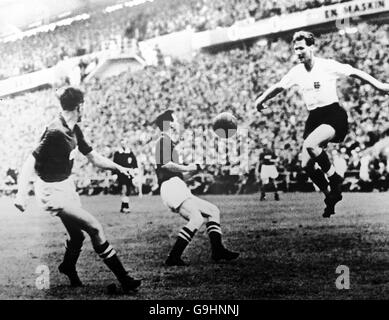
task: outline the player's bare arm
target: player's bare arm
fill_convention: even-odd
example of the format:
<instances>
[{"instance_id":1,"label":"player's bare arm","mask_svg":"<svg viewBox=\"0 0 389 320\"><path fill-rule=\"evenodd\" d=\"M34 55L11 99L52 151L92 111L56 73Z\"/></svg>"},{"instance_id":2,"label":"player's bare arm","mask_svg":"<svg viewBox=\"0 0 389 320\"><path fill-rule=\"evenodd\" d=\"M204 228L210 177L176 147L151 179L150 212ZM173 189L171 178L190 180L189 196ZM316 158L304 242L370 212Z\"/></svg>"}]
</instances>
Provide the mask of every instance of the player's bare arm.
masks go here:
<instances>
[{"instance_id":1,"label":"player's bare arm","mask_svg":"<svg viewBox=\"0 0 389 320\"><path fill-rule=\"evenodd\" d=\"M195 164L183 165L175 163L171 161L161 167L168 170L174 172L184 173L198 170L198 166Z\"/></svg>"},{"instance_id":2,"label":"player's bare arm","mask_svg":"<svg viewBox=\"0 0 389 320\"><path fill-rule=\"evenodd\" d=\"M126 168L119 165L115 163L109 159L101 155L95 151L91 151L90 153L86 155L86 156L91 163L100 168L108 170L116 170L126 175L131 177L133 172L130 168Z\"/></svg>"},{"instance_id":3,"label":"player's bare arm","mask_svg":"<svg viewBox=\"0 0 389 320\"><path fill-rule=\"evenodd\" d=\"M31 155L29 155L23 166L19 177L18 186L18 190L14 204L21 212L25 211L27 196L29 188L29 183L35 171L34 166L35 168L35 158Z\"/></svg>"},{"instance_id":4,"label":"player's bare arm","mask_svg":"<svg viewBox=\"0 0 389 320\"><path fill-rule=\"evenodd\" d=\"M381 152L385 149L389 147L389 137L385 137L377 142L372 146L362 151L361 154L362 156L369 155L373 156L374 157L378 157Z\"/></svg>"},{"instance_id":5,"label":"player's bare arm","mask_svg":"<svg viewBox=\"0 0 389 320\"><path fill-rule=\"evenodd\" d=\"M255 105L258 111L260 111L265 108L263 104L267 101L271 99L283 91L285 89L279 84L281 83L276 83L276 84L272 86L269 88L255 100Z\"/></svg>"},{"instance_id":6,"label":"player's bare arm","mask_svg":"<svg viewBox=\"0 0 389 320\"><path fill-rule=\"evenodd\" d=\"M370 75L363 71L355 68L353 68L353 72L349 75L351 76L359 79L368 83L378 90L386 92L389 92L389 85L388 83L384 83L376 79Z\"/></svg>"}]
</instances>

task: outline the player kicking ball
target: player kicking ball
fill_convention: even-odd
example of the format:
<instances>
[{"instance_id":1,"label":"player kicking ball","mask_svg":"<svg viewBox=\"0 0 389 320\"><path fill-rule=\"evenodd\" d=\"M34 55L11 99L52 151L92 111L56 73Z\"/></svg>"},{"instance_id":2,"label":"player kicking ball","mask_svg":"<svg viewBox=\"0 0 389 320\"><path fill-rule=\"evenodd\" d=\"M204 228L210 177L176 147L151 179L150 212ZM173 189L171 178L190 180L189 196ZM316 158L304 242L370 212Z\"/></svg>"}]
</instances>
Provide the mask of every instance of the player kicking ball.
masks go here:
<instances>
[{"instance_id":1,"label":"player kicking ball","mask_svg":"<svg viewBox=\"0 0 389 320\"><path fill-rule=\"evenodd\" d=\"M207 201L201 199L193 195L183 180L183 174L194 172L200 169L199 165L193 164L185 165L179 163L179 158L178 153L175 147L178 140L179 128L179 124L172 110L167 110L158 116L155 122L162 133L156 144L155 156L156 158L156 171L160 188L160 193L163 203L174 212L179 214L189 222L183 227L179 233L176 241L165 263L168 266L188 266L187 262L183 261L181 257L183 252L201 226L206 223L207 232L210 240L212 253L211 258L217 262L221 260L233 260L239 257L239 253L231 251L225 248L222 242L222 233L220 225L220 211L215 205Z\"/></svg>"},{"instance_id":2,"label":"player kicking ball","mask_svg":"<svg viewBox=\"0 0 389 320\"><path fill-rule=\"evenodd\" d=\"M67 88L60 97L62 111L58 117L47 126L38 146L27 159L21 171L15 205L20 211L25 212L28 186L31 176L35 172L38 176L35 182L35 192L38 202L45 211L60 218L70 236L66 243L66 249L63 261L59 266L59 271L69 278L71 286L76 287L83 285L76 271L76 264L80 254L84 239L83 230L90 236L94 249L108 267L115 275L119 281L125 294L138 288L142 281L132 278L123 266L113 247L108 242L101 224L93 215L83 209L71 175L76 148L96 166L105 169L115 170L123 174L129 174L128 169L118 165L94 151L85 139L79 125L81 121L82 107L84 100L83 94L80 90L73 88Z\"/></svg>"},{"instance_id":3,"label":"player kicking ball","mask_svg":"<svg viewBox=\"0 0 389 320\"><path fill-rule=\"evenodd\" d=\"M325 195L325 202L326 206L323 217L329 217L335 213L335 206L342 198L341 187L343 179L337 174L324 149L329 142L339 143L343 141L348 131L348 118L347 113L339 104L339 100L336 89L336 80L342 76L350 76L358 78L368 83L377 89L385 92L389 92L389 84L383 83L364 72L347 64L343 64L331 59L325 59L314 56L314 50L315 38L311 32L299 31L294 34L293 39L294 51L300 63L292 68L279 82L268 89L254 101L258 112L265 108L264 103L286 89L295 85L299 86L309 114L305 127L302 154L302 165L311 179ZM317 163L319 168L314 167Z\"/></svg>"}]
</instances>

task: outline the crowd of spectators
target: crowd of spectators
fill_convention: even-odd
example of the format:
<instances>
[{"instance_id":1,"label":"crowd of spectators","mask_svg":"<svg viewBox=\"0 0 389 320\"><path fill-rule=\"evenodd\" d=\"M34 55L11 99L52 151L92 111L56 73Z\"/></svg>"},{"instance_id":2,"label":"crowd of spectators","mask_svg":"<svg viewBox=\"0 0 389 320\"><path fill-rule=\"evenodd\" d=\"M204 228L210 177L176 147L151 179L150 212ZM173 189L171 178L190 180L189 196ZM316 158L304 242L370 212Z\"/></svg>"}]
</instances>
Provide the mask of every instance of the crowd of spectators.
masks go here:
<instances>
[{"instance_id":1,"label":"crowd of spectators","mask_svg":"<svg viewBox=\"0 0 389 320\"><path fill-rule=\"evenodd\" d=\"M295 63L289 43L282 38L264 45L261 41L249 48L224 51L214 54L199 53L191 62L174 60L169 66L151 66L135 73L128 72L102 81L96 79L83 85L86 96L84 110L84 132L95 148L104 155L111 157L121 140L125 140L135 153L150 191L155 187L154 168L154 145L158 132L152 121L158 113L167 108L175 110L185 129L179 147L185 161L204 159L215 150L225 150L225 140L219 139L215 147L215 136L211 128L212 117L223 111L228 111L236 115L241 130L238 134L239 139L230 141L228 160L222 151L218 163L206 161L208 173L191 178L192 187L206 192L217 179L229 176L238 177L233 182L236 186L231 192L247 192L256 188L257 176L254 169L258 161L261 148L271 143L279 159L278 166L283 183L290 184L307 181L301 168L299 156L302 144L302 137L307 111L296 90L292 89L274 98L266 112L258 113L253 107L252 102L257 94L282 77ZM349 188L353 190L371 188L372 182L377 180L385 190L387 178L388 158L381 154L379 158L367 158L363 151L388 133L389 116L388 99L378 91L353 79L349 78L339 81L341 103L349 112L350 132L342 145L329 145L330 151L348 180ZM45 124L59 112L56 90L43 90L3 100L0 109L1 137L0 172L3 177L9 168L19 168L43 131ZM331 33L322 35L318 40L317 55L335 59L361 69L382 80L388 79L389 61L389 26L360 24L356 33L350 34ZM101 174L83 161L77 161L76 174L81 184L88 185L88 179L102 179Z\"/></svg>"},{"instance_id":2,"label":"crowd of spectators","mask_svg":"<svg viewBox=\"0 0 389 320\"><path fill-rule=\"evenodd\" d=\"M90 12L90 19L75 21L71 25L59 26L52 31L39 33L13 42L0 43L0 80L9 77L34 71L53 66L60 61L68 57L79 56L89 53L99 51L108 46L108 42L118 42L122 37L135 38L142 40L189 28L198 31L210 30L220 26L230 26L238 21L247 20L253 21L275 15L279 15L340 2L344 2L344 0L253 0L157 0L134 7L125 7L120 10L108 13L98 12Z\"/></svg>"}]
</instances>

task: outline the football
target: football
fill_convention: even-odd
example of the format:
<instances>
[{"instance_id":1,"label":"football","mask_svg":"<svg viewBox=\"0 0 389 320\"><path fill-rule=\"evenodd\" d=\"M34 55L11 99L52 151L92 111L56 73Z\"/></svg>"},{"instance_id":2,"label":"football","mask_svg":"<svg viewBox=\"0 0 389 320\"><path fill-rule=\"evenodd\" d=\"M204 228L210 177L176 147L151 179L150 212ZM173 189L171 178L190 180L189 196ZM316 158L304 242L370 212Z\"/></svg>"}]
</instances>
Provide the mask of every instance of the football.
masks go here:
<instances>
[{"instance_id":1,"label":"football","mask_svg":"<svg viewBox=\"0 0 389 320\"><path fill-rule=\"evenodd\" d=\"M223 138L227 138L227 139L232 137L236 134L237 128L237 121L236 117L232 114L228 112L224 112L219 114L214 118L212 123L214 132L220 137Z\"/></svg>"}]
</instances>

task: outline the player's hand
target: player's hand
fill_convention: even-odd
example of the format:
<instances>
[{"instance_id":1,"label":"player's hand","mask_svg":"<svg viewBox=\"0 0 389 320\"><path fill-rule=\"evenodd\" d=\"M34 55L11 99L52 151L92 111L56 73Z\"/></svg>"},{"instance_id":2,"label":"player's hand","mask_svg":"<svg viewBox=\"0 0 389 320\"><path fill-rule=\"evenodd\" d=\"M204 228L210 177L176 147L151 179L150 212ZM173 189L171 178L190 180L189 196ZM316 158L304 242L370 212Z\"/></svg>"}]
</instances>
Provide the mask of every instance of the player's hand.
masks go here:
<instances>
[{"instance_id":1,"label":"player's hand","mask_svg":"<svg viewBox=\"0 0 389 320\"><path fill-rule=\"evenodd\" d=\"M26 209L26 199L21 196L22 195L17 194L16 198L14 202L14 205L20 212L24 212Z\"/></svg>"},{"instance_id":2,"label":"player's hand","mask_svg":"<svg viewBox=\"0 0 389 320\"><path fill-rule=\"evenodd\" d=\"M119 172L125 175L129 178L133 178L134 177L133 170L131 168L127 168L120 166L118 166L117 169Z\"/></svg>"}]
</instances>

